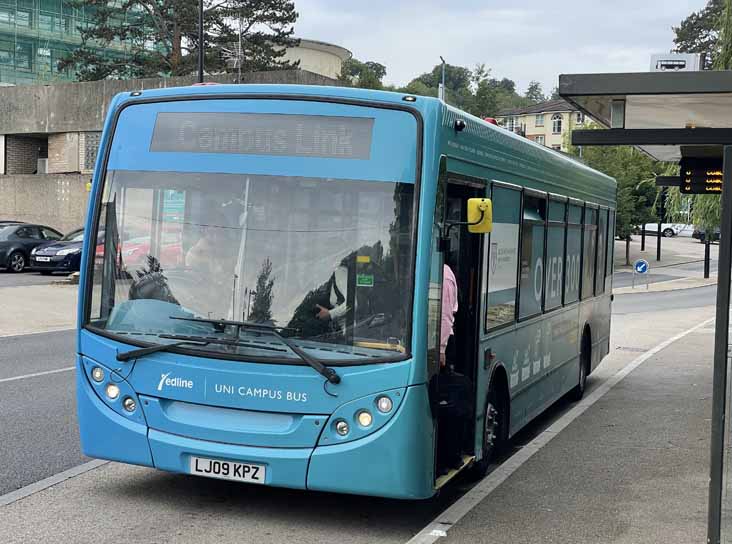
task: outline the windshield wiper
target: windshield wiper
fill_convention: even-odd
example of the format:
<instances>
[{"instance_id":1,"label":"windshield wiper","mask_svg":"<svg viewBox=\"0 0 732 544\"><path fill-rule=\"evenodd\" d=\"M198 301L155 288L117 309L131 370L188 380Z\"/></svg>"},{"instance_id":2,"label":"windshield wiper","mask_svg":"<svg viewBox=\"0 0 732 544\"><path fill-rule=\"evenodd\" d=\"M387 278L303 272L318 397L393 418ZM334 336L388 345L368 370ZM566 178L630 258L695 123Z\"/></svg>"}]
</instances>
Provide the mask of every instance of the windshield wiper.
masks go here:
<instances>
[{"instance_id":1,"label":"windshield wiper","mask_svg":"<svg viewBox=\"0 0 732 544\"><path fill-rule=\"evenodd\" d=\"M285 327L281 327L253 322L239 321L234 321L222 319L208 319L202 318L170 316L171 319L212 324L216 331L222 331L228 326L232 326L237 328L237 337L242 329L259 330L268 332L276 337L303 361L327 379L331 384L340 384L341 378L335 370L325 365L319 360L309 355L279 332L281 330L292 330Z\"/></svg>"},{"instance_id":2,"label":"windshield wiper","mask_svg":"<svg viewBox=\"0 0 732 544\"><path fill-rule=\"evenodd\" d=\"M137 358L154 353L168 350L171 348L178 347L186 345L205 346L211 342L207 340L197 341L186 340L188 341L184 341L168 344L159 344L152 346L132 350L120 353L117 354L116 359L119 361L127 361L131 359Z\"/></svg>"}]
</instances>

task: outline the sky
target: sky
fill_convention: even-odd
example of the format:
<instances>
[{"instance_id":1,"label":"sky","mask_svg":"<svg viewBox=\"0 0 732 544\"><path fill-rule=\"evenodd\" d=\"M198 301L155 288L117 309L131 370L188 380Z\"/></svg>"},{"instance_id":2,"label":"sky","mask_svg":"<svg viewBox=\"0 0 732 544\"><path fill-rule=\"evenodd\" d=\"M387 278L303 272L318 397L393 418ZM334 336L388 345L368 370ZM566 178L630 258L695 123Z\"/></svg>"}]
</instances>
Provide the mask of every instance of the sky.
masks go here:
<instances>
[{"instance_id":1,"label":"sky","mask_svg":"<svg viewBox=\"0 0 732 544\"><path fill-rule=\"evenodd\" d=\"M688 15L706 6L706 0L505 0L293 0L300 15L295 27L297 37L324 41L345 47L359 60L379 62L387 67L386 83L402 85L439 64L441 54L448 63L473 68L480 62L490 68L492 77L513 79L522 93L531 80L538 80L547 94L558 85L558 75L564 73L631 72L649 71L651 54L667 52L673 47L673 27Z\"/></svg>"}]
</instances>

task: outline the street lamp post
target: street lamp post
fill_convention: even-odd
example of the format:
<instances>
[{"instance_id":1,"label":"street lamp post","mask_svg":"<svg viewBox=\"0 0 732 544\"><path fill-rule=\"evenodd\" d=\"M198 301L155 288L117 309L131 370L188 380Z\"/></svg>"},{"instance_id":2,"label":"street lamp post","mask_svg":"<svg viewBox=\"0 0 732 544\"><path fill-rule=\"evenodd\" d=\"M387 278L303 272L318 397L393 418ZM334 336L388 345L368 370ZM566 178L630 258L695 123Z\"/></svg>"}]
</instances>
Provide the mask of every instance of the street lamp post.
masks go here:
<instances>
[{"instance_id":1,"label":"street lamp post","mask_svg":"<svg viewBox=\"0 0 732 544\"><path fill-rule=\"evenodd\" d=\"M204 52L205 48L204 19L204 7L203 0L199 0L199 18L198 22L199 40L198 63L198 82L203 84L204 70Z\"/></svg>"},{"instance_id":2,"label":"street lamp post","mask_svg":"<svg viewBox=\"0 0 732 544\"><path fill-rule=\"evenodd\" d=\"M441 82L439 86L439 90L438 95L440 100L445 101L445 60L440 54L440 58L442 62L442 67Z\"/></svg>"}]
</instances>

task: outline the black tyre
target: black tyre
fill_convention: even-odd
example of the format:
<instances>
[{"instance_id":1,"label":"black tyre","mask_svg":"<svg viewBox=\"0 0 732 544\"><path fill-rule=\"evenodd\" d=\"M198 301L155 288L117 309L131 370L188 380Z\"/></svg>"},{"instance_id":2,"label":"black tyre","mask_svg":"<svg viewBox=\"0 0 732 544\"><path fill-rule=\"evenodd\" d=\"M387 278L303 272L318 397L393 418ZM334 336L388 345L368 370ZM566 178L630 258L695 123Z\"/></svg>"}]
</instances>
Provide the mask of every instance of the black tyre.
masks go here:
<instances>
[{"instance_id":1,"label":"black tyre","mask_svg":"<svg viewBox=\"0 0 732 544\"><path fill-rule=\"evenodd\" d=\"M491 382L486 400L484 412L483 455L482 459L474 464L471 470L471 476L476 479L480 479L485 476L491 464L505 452L508 442L508 430L510 402L504 384L494 378Z\"/></svg>"},{"instance_id":2,"label":"black tyre","mask_svg":"<svg viewBox=\"0 0 732 544\"><path fill-rule=\"evenodd\" d=\"M591 343L589 331L586 330L582 338L581 348L579 362L579 383L570 391L569 396L571 400L578 401L583 398L586 386L586 381L590 370L591 358Z\"/></svg>"},{"instance_id":3,"label":"black tyre","mask_svg":"<svg viewBox=\"0 0 732 544\"><path fill-rule=\"evenodd\" d=\"M12 272L17 273L22 272L25 268L27 263L25 257L23 253L19 251L15 251L9 255L8 260L8 270Z\"/></svg>"},{"instance_id":4,"label":"black tyre","mask_svg":"<svg viewBox=\"0 0 732 544\"><path fill-rule=\"evenodd\" d=\"M671 228L667 228L663 230L663 236L666 237L671 237L675 236L675 232Z\"/></svg>"}]
</instances>

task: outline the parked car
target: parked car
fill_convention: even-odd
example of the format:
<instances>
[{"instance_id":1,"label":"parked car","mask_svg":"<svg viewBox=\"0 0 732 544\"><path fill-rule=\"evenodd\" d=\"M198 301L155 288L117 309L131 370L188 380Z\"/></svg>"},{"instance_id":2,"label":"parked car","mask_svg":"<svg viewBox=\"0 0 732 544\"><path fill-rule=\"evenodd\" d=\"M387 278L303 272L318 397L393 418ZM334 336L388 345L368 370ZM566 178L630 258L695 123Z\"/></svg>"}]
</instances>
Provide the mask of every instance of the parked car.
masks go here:
<instances>
[{"instance_id":1,"label":"parked car","mask_svg":"<svg viewBox=\"0 0 732 544\"><path fill-rule=\"evenodd\" d=\"M48 275L54 272L63 271L71 272L79 270L83 243L84 230L80 228L68 233L58 240L40 245L36 247L31 251L30 258L30 265L33 270L41 271L41 274Z\"/></svg>"},{"instance_id":2,"label":"parked car","mask_svg":"<svg viewBox=\"0 0 732 544\"><path fill-rule=\"evenodd\" d=\"M24 270L29 264L30 253L36 247L42 244L60 239L63 235L54 229L43 225L19 223L20 224L6 224L0 225L0 268L4 268L16 273Z\"/></svg>"},{"instance_id":3,"label":"parked car","mask_svg":"<svg viewBox=\"0 0 732 544\"><path fill-rule=\"evenodd\" d=\"M671 237L679 235L687 231L691 231L693 226L679 223L661 223L661 232L664 237ZM646 223L645 228L647 234L656 235L658 231L658 223Z\"/></svg>"},{"instance_id":4,"label":"parked car","mask_svg":"<svg viewBox=\"0 0 732 544\"><path fill-rule=\"evenodd\" d=\"M692 237L699 240L701 243L705 243L705 232L697 228L695 228L692 234ZM715 228L711 237L711 242L718 241L720 240L720 228Z\"/></svg>"}]
</instances>

